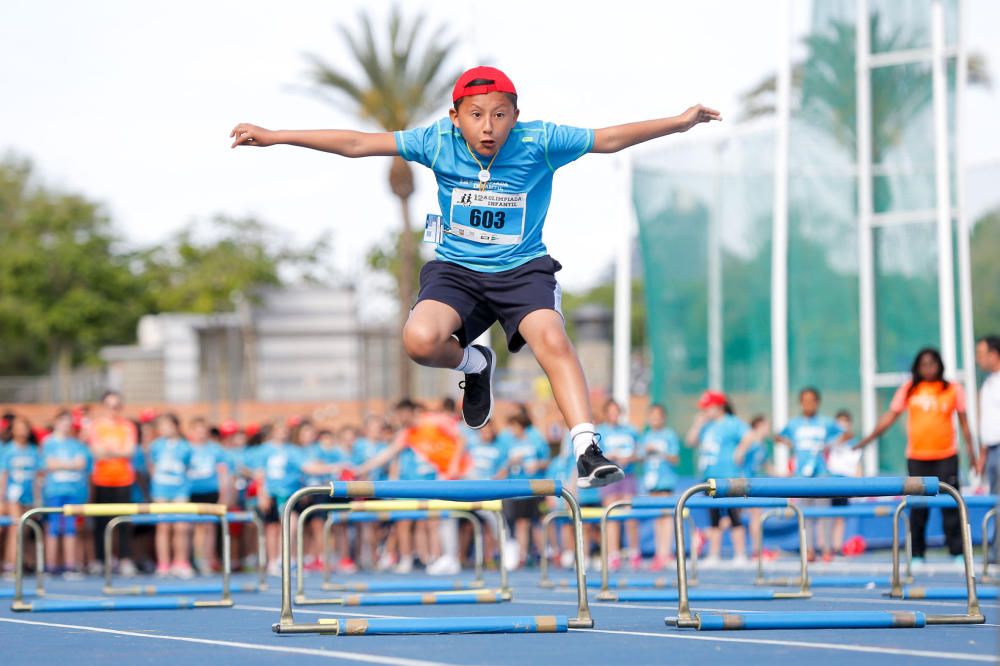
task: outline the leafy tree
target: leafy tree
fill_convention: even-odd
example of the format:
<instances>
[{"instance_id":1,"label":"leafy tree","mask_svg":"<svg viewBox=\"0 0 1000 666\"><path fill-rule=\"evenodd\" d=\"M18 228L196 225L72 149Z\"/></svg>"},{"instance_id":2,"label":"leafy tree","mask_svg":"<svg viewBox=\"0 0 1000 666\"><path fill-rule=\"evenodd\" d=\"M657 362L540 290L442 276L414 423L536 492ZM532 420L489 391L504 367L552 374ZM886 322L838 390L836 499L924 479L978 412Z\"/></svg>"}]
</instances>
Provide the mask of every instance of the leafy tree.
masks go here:
<instances>
[{"instance_id":1,"label":"leafy tree","mask_svg":"<svg viewBox=\"0 0 1000 666\"><path fill-rule=\"evenodd\" d=\"M391 10L387 27L387 43L379 45L371 18L367 13L360 13L357 34L341 24L338 29L362 73L360 78L349 75L339 65L333 66L315 55L308 56L312 66L311 77L322 95L335 104L348 107L364 122L373 124L388 132L409 128L439 108L460 72L458 68L446 67L446 59L458 43L443 25L427 33L425 29L426 15L420 14L406 21L397 5ZM402 158L393 157L388 176L390 189L399 200L401 211L400 269L397 273L400 326L404 325L414 298L414 275L417 255L408 202L414 190L412 169ZM412 365L401 346L400 389L406 394L412 386Z\"/></svg>"},{"instance_id":2,"label":"leafy tree","mask_svg":"<svg viewBox=\"0 0 1000 666\"><path fill-rule=\"evenodd\" d=\"M971 269L973 296L975 335L980 336L990 334L995 335L1000 333L1000 271L1000 263L997 259L1000 254L1000 207L977 220L972 232L971 247Z\"/></svg>"},{"instance_id":3,"label":"leafy tree","mask_svg":"<svg viewBox=\"0 0 1000 666\"><path fill-rule=\"evenodd\" d=\"M297 248L284 241L279 231L251 218L232 218L220 215L212 219L208 233L195 233L202 225L191 225L179 231L166 241L140 253L137 258L144 277L149 284L149 310L154 311L210 313L233 310L238 298L253 298L255 289L264 286L278 286L286 283L290 277L312 281L321 279L319 272L321 260L330 248L329 238L325 235L308 244L306 248Z\"/></svg>"},{"instance_id":4,"label":"leafy tree","mask_svg":"<svg viewBox=\"0 0 1000 666\"><path fill-rule=\"evenodd\" d=\"M0 374L34 374L54 370L64 376L77 361L94 359L101 346L132 340L138 318L144 313L146 292L143 277L131 269L132 254L123 250L110 222L98 204L82 196L48 189L35 182L32 165L26 160L10 157L0 163Z\"/></svg>"}]
</instances>

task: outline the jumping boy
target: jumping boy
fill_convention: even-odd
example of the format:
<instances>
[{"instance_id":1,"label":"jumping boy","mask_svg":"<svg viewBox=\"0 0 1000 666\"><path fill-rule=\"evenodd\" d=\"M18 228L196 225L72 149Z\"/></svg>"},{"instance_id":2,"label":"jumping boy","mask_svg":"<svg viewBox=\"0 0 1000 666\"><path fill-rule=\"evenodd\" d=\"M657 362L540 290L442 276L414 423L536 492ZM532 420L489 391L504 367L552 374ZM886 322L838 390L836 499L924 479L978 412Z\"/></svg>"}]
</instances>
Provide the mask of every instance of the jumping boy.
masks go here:
<instances>
[{"instance_id":1,"label":"jumping boy","mask_svg":"<svg viewBox=\"0 0 1000 666\"><path fill-rule=\"evenodd\" d=\"M623 478L623 470L605 458L598 446L584 373L566 332L560 309L560 289L554 275L562 266L548 255L541 235L550 202L553 172L587 153L613 153L645 141L687 130L698 124L722 119L717 111L696 104L678 116L590 130L537 121L518 122L517 91L505 73L491 67L476 67L464 73L454 85L449 116L427 127L395 132L368 133L342 130L274 131L243 123L232 129L233 146L296 145L349 157L398 156L433 169L437 182L441 215L440 228L430 219L425 237L438 242L436 259L422 267L420 292L403 331L403 344L409 356L420 365L454 369L465 374L463 416L469 428L482 428L493 413L492 382L496 357L488 347L470 344L498 319L504 328L511 353L528 344L549 379L556 401L571 433L581 487L603 486Z\"/></svg>"}]
</instances>

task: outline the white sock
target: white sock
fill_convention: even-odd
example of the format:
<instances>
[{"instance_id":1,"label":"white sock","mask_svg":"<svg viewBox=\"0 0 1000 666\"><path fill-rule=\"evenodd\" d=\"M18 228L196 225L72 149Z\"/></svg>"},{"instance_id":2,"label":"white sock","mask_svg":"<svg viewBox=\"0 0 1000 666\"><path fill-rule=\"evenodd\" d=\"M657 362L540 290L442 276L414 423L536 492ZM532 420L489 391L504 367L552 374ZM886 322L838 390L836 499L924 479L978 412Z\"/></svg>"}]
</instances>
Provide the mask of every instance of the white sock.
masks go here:
<instances>
[{"instance_id":1,"label":"white sock","mask_svg":"<svg viewBox=\"0 0 1000 666\"><path fill-rule=\"evenodd\" d=\"M464 349L463 359L461 363L453 369L468 374L478 374L487 368L487 360L485 356L479 349L469 346Z\"/></svg>"},{"instance_id":2,"label":"white sock","mask_svg":"<svg viewBox=\"0 0 1000 666\"><path fill-rule=\"evenodd\" d=\"M594 442L595 428L594 424L590 423L582 423L573 427L570 432L575 457L579 458L590 445Z\"/></svg>"}]
</instances>

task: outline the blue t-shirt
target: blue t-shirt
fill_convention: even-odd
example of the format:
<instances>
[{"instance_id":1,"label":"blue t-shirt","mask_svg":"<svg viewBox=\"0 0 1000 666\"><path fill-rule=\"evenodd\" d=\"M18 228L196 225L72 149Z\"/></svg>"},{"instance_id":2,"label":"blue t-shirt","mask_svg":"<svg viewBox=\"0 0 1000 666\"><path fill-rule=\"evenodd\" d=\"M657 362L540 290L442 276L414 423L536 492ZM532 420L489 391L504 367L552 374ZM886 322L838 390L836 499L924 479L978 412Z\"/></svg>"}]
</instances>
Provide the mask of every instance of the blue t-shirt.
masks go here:
<instances>
[{"instance_id":1,"label":"blue t-shirt","mask_svg":"<svg viewBox=\"0 0 1000 666\"><path fill-rule=\"evenodd\" d=\"M644 457L643 487L649 492L670 491L674 490L677 482L677 476L674 464L666 459L680 455L680 441L675 431L669 427L656 430L647 430L641 438L640 449Z\"/></svg>"},{"instance_id":2,"label":"blue t-shirt","mask_svg":"<svg viewBox=\"0 0 1000 666\"><path fill-rule=\"evenodd\" d=\"M151 486L153 499L170 498L189 493L190 489L187 473L191 463L192 449L191 445L184 439L173 439L157 438L152 444L150 450L150 457L153 465Z\"/></svg>"},{"instance_id":3,"label":"blue t-shirt","mask_svg":"<svg viewBox=\"0 0 1000 666\"><path fill-rule=\"evenodd\" d=\"M430 126L394 132L398 152L405 160L417 162L433 170L438 186L438 196L444 228L449 230L437 248L437 258L481 272L497 272L511 269L548 253L541 237L550 202L554 172L590 151L594 141L594 130L557 125L541 121L517 122L497 154L489 171L491 177L484 192L479 192L478 173L492 161L490 157L476 156L481 164L477 163L460 131L447 117Z\"/></svg>"},{"instance_id":4,"label":"blue t-shirt","mask_svg":"<svg viewBox=\"0 0 1000 666\"><path fill-rule=\"evenodd\" d=\"M350 457L348 453L337 444L326 449L318 443L316 443L306 448L306 459L307 463L316 462L326 465L344 464L350 462ZM305 481L306 485L326 485L331 481L335 481L339 480L339 474L326 474L320 475L312 474L308 474Z\"/></svg>"},{"instance_id":5,"label":"blue t-shirt","mask_svg":"<svg viewBox=\"0 0 1000 666\"><path fill-rule=\"evenodd\" d=\"M255 470L263 470L267 490L280 504L302 486L302 468L306 461L306 455L302 448L289 443L266 442L255 448L251 459L247 463Z\"/></svg>"},{"instance_id":6,"label":"blue t-shirt","mask_svg":"<svg viewBox=\"0 0 1000 666\"><path fill-rule=\"evenodd\" d=\"M27 445L20 445L10 442L5 449L0 464L0 470L5 471L7 475L6 501L18 503L22 505L34 505L34 495L33 484L38 472L42 465L42 458L37 446Z\"/></svg>"},{"instance_id":7,"label":"blue t-shirt","mask_svg":"<svg viewBox=\"0 0 1000 666\"><path fill-rule=\"evenodd\" d=\"M725 414L722 418L711 421L702 427L698 439L700 443L699 456L699 468L704 478L727 478L740 477L742 472L741 466L737 466L734 456L742 438L749 430L749 426L737 417Z\"/></svg>"},{"instance_id":8,"label":"blue t-shirt","mask_svg":"<svg viewBox=\"0 0 1000 666\"><path fill-rule=\"evenodd\" d=\"M43 464L47 469L49 462L70 463L82 458L84 462L83 468L70 470L63 469L55 470L46 469L46 473L43 493L46 498L69 497L72 503L83 503L87 502L89 472L92 465L92 458L88 449L83 443L72 437L58 438L53 434L45 439L42 449Z\"/></svg>"},{"instance_id":9,"label":"blue t-shirt","mask_svg":"<svg viewBox=\"0 0 1000 666\"><path fill-rule=\"evenodd\" d=\"M765 475L765 465L768 454L768 446L766 441L752 442L748 447L745 453L742 467L744 476L749 478L763 476Z\"/></svg>"},{"instance_id":10,"label":"blue t-shirt","mask_svg":"<svg viewBox=\"0 0 1000 666\"><path fill-rule=\"evenodd\" d=\"M220 491L217 466L221 464L228 466L230 461L229 456L220 444L212 440L199 445L192 445L192 451L188 473L191 493L214 493Z\"/></svg>"},{"instance_id":11,"label":"blue t-shirt","mask_svg":"<svg viewBox=\"0 0 1000 666\"><path fill-rule=\"evenodd\" d=\"M499 471L504 458L504 452L497 439L489 443L483 442L479 437L467 438L466 450L472 461L472 465L466 477L472 480L486 480L493 479Z\"/></svg>"},{"instance_id":12,"label":"blue t-shirt","mask_svg":"<svg viewBox=\"0 0 1000 666\"><path fill-rule=\"evenodd\" d=\"M410 448L406 446L400 453L398 459L398 472L399 480L409 481L426 480L437 480L437 469L428 461L419 455Z\"/></svg>"},{"instance_id":13,"label":"blue t-shirt","mask_svg":"<svg viewBox=\"0 0 1000 666\"><path fill-rule=\"evenodd\" d=\"M513 462L508 466L508 479L526 479L541 478L543 472L539 471L529 472L526 466L544 462L548 459L540 456L541 451L537 439L527 432L520 438L515 437L512 433L505 431L498 436L497 441L503 452L503 460L509 461L517 457L519 462Z\"/></svg>"},{"instance_id":14,"label":"blue t-shirt","mask_svg":"<svg viewBox=\"0 0 1000 666\"><path fill-rule=\"evenodd\" d=\"M600 447L609 458L630 458L635 456L638 436L635 430L630 425L604 423L596 427L597 434L601 435ZM623 471L630 476L635 473L637 465L633 462L624 466Z\"/></svg>"},{"instance_id":15,"label":"blue t-shirt","mask_svg":"<svg viewBox=\"0 0 1000 666\"><path fill-rule=\"evenodd\" d=\"M818 415L810 417L801 416L793 418L779 434L791 441L795 458L795 472L797 476L810 477L823 476L826 471L824 452L828 443L840 436L843 432L842 428L832 419Z\"/></svg>"},{"instance_id":16,"label":"blue t-shirt","mask_svg":"<svg viewBox=\"0 0 1000 666\"><path fill-rule=\"evenodd\" d=\"M388 447L388 443L381 441L376 441L366 438L359 438L354 443L352 448L351 459L352 464L357 467L372 459ZM387 466L372 470L368 475L368 480L384 480L387 476Z\"/></svg>"}]
</instances>

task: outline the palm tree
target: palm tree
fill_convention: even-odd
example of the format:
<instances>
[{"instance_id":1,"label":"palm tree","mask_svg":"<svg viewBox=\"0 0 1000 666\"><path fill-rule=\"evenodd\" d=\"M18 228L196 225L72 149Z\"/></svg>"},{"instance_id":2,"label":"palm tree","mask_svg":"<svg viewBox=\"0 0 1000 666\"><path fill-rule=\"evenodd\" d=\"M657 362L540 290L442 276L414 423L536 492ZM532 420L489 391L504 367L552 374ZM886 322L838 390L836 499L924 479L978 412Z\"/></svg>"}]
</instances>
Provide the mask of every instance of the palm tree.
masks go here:
<instances>
[{"instance_id":1,"label":"palm tree","mask_svg":"<svg viewBox=\"0 0 1000 666\"><path fill-rule=\"evenodd\" d=\"M347 106L365 123L373 124L386 131L407 129L437 110L462 70L447 65L446 61L458 42L442 25L432 30L424 40L426 16L421 14L410 20L404 18L398 6L393 6L389 17L386 43L380 44L376 39L371 17L363 12L358 16L359 28L357 34L343 24L337 27L362 74L357 78L311 54L307 56L312 66L310 74L320 93L339 106ZM410 218L409 199L414 191L413 173L407 162L397 156L392 158L388 175L390 190L399 199L402 221L399 268L396 275L400 325L404 325L413 301L417 248ZM402 394L407 395L412 387L412 365L404 350L400 346L399 383Z\"/></svg>"}]
</instances>

